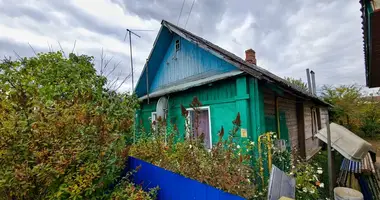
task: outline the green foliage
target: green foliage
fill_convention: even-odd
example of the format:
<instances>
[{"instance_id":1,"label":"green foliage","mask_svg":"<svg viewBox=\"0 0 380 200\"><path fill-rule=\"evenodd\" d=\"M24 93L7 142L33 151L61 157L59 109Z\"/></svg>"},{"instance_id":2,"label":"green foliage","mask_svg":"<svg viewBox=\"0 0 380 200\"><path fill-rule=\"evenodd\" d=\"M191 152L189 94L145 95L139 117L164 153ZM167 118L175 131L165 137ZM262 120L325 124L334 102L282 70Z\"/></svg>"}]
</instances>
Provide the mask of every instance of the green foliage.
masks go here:
<instances>
[{"instance_id":1,"label":"green foliage","mask_svg":"<svg viewBox=\"0 0 380 200\"><path fill-rule=\"evenodd\" d=\"M369 137L375 136L380 133L380 101L372 96L363 96L362 91L360 87L356 85L342 85L337 87L323 86L322 98L329 103L333 105L329 112L331 120L336 123L340 124L346 127L356 134L363 135Z\"/></svg>"},{"instance_id":2,"label":"green foliage","mask_svg":"<svg viewBox=\"0 0 380 200\"><path fill-rule=\"evenodd\" d=\"M303 79L297 79L290 77L284 77L284 79L293 85L302 90L303 90L307 91L308 89L307 85L306 83L301 80Z\"/></svg>"},{"instance_id":3,"label":"green foliage","mask_svg":"<svg viewBox=\"0 0 380 200\"><path fill-rule=\"evenodd\" d=\"M157 193L159 188L158 187L150 189L147 193L140 186L133 183L129 182L127 178L126 178L122 180L120 184L119 183L115 189L114 189L110 195L110 199L115 200L152 200L156 199Z\"/></svg>"},{"instance_id":4,"label":"green foliage","mask_svg":"<svg viewBox=\"0 0 380 200\"><path fill-rule=\"evenodd\" d=\"M328 166L328 161L327 163L328 158L327 151L321 151L313 157L309 162L314 164L322 168L322 172L326 172L321 175L319 182L319 186L321 183L325 183L322 185L325 187L319 187L319 191L320 197L321 199L325 199L329 197L329 185ZM334 169L333 174L338 174L340 170L340 163L342 163L343 157L339 152L335 151L331 153L333 153L334 157L333 164L334 162Z\"/></svg>"},{"instance_id":5,"label":"green foliage","mask_svg":"<svg viewBox=\"0 0 380 200\"><path fill-rule=\"evenodd\" d=\"M364 135L368 137L373 137L380 134L380 101L376 100L371 96L366 100L361 109L361 112L359 117L361 117L361 126L360 128L362 132L363 130Z\"/></svg>"},{"instance_id":6,"label":"green foliage","mask_svg":"<svg viewBox=\"0 0 380 200\"><path fill-rule=\"evenodd\" d=\"M337 87L325 86L322 87L322 98L327 102L335 106L331 109L330 116L331 120L352 129L357 129L358 125L355 121L355 118L358 114L358 106L360 105L361 97L361 88L356 85L342 85Z\"/></svg>"},{"instance_id":7,"label":"green foliage","mask_svg":"<svg viewBox=\"0 0 380 200\"><path fill-rule=\"evenodd\" d=\"M159 123L153 134L142 133L147 137L141 137L131 149L131 155L161 167L218 188L230 193L236 194L248 198L253 197L255 190L253 182L253 170L250 166L251 157L250 157L253 147L253 143L246 143L244 148L237 144L237 132L240 126L240 115L234 121L234 128L230 132L227 140L222 139L225 133L223 127L219 133L219 140L210 151L205 148L202 137L188 137L184 139L179 138L176 128L169 128L168 134L166 134L164 122ZM186 109L183 109L183 114L187 115Z\"/></svg>"},{"instance_id":8,"label":"green foliage","mask_svg":"<svg viewBox=\"0 0 380 200\"><path fill-rule=\"evenodd\" d=\"M295 175L296 181L296 199L307 199L305 200L314 199L319 199L320 196L319 191L319 187L324 187L324 183L320 183L320 175L323 174L323 169L314 163L301 162L296 165L296 166L291 173Z\"/></svg>"},{"instance_id":9,"label":"green foliage","mask_svg":"<svg viewBox=\"0 0 380 200\"><path fill-rule=\"evenodd\" d=\"M0 63L0 196L7 199L91 199L104 195L103 192L115 179L124 165L129 149L125 142L132 137L134 111L137 105L136 98L127 94L120 94L104 90L105 78L97 75L91 57L83 55L79 56L72 54L67 58L63 57L61 52L40 54L35 57L15 61L5 60Z\"/></svg>"}]
</instances>

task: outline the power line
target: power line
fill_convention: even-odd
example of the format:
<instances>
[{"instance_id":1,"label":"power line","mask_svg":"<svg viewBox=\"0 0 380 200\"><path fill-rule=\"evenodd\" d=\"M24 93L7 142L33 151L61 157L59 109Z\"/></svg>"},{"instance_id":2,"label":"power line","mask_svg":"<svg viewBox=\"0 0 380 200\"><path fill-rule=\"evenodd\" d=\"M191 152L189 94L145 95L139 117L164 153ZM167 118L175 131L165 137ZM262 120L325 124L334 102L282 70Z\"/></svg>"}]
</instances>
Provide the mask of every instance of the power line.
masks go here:
<instances>
[{"instance_id":1,"label":"power line","mask_svg":"<svg viewBox=\"0 0 380 200\"><path fill-rule=\"evenodd\" d=\"M193 0L190 10L190 11L188 15L188 17L185 24L185 28L186 28L188 21L192 11L195 0Z\"/></svg>"},{"instance_id":2,"label":"power line","mask_svg":"<svg viewBox=\"0 0 380 200\"><path fill-rule=\"evenodd\" d=\"M177 21L177 27L179 23L179 22L183 9L184 5L186 0L183 0L182 6L180 12L180 14Z\"/></svg>"}]
</instances>

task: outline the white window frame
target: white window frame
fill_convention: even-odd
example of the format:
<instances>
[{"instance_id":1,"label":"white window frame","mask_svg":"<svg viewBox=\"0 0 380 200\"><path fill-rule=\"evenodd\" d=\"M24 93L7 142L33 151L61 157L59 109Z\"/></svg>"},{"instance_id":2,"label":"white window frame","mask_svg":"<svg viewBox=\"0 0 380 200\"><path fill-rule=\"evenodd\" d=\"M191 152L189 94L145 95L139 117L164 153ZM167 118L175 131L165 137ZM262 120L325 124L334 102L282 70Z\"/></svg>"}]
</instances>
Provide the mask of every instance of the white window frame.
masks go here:
<instances>
[{"instance_id":1,"label":"white window frame","mask_svg":"<svg viewBox=\"0 0 380 200\"><path fill-rule=\"evenodd\" d=\"M152 129L155 130L156 130L157 122L157 112L151 112L151 119ZM155 125L156 124L155 126L153 123L153 121L156 121Z\"/></svg>"},{"instance_id":2,"label":"white window frame","mask_svg":"<svg viewBox=\"0 0 380 200\"><path fill-rule=\"evenodd\" d=\"M196 108L202 111L203 110L207 110L208 112L209 128L209 135L210 139L209 143L210 148L209 149L213 148L212 147L212 137L211 120L211 113L210 106L201 106L203 107L198 107ZM189 123L189 125L193 126L192 125L192 122L190 118L190 114L188 114L187 119ZM188 108L185 110L189 111L193 111L194 113L194 109L192 108ZM189 137L188 133L190 132L186 131L186 137ZM186 127L186 130L188 130L188 127ZM187 123L186 126L188 125Z\"/></svg>"}]
</instances>

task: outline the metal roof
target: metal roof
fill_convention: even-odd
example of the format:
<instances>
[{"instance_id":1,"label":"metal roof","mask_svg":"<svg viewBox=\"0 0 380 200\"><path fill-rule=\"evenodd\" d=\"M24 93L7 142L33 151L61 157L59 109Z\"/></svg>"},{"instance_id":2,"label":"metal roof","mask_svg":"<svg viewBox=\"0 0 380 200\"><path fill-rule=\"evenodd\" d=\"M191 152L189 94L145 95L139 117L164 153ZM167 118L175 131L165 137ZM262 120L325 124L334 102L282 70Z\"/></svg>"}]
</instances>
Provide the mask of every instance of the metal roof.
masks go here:
<instances>
[{"instance_id":1,"label":"metal roof","mask_svg":"<svg viewBox=\"0 0 380 200\"><path fill-rule=\"evenodd\" d=\"M331 146L335 149L346 158L350 160L360 162L368 153L372 149L372 145L344 127L335 123L330 123L331 142ZM327 129L326 127L318 131L317 137L324 142L327 143Z\"/></svg>"},{"instance_id":2,"label":"metal roof","mask_svg":"<svg viewBox=\"0 0 380 200\"><path fill-rule=\"evenodd\" d=\"M281 87L284 90L299 96L303 98L310 99L318 103L329 106L331 105L316 96L301 89L285 80L262 68L256 65L247 62L241 58L226 50L190 32L171 23L167 21L163 20L162 25L170 30L170 31L175 33L187 40L196 44L200 47L218 57L232 64L244 72L260 80L263 80Z\"/></svg>"},{"instance_id":3,"label":"metal roof","mask_svg":"<svg viewBox=\"0 0 380 200\"><path fill-rule=\"evenodd\" d=\"M149 93L149 98L153 98L162 96L169 93L172 93L186 90L190 88L203 85L214 82L216 81L225 79L243 74L243 72L239 71L235 70L237 71L233 71L217 75L212 76L198 80L184 83L183 84L175 85L159 90L155 92ZM148 98L148 95L145 95L141 97L140 96L139 100L143 100Z\"/></svg>"}]
</instances>

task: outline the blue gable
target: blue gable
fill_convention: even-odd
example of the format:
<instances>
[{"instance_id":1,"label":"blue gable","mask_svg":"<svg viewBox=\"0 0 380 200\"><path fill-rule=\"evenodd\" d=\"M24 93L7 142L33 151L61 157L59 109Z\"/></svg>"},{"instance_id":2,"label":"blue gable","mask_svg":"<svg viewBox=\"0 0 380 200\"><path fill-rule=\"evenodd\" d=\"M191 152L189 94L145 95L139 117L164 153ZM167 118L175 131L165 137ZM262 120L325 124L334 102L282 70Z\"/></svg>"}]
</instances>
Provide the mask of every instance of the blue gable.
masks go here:
<instances>
[{"instance_id":1,"label":"blue gable","mask_svg":"<svg viewBox=\"0 0 380 200\"><path fill-rule=\"evenodd\" d=\"M193 43L168 30L166 27L162 27L157 38L149 59L140 77L135 90L138 97L146 95L147 86L146 77L146 69L148 67L149 93L151 93L167 87L184 83L198 80L232 71L237 70L235 66L214 55ZM175 44L178 39L180 43L180 47L179 51L176 51Z\"/></svg>"},{"instance_id":2,"label":"blue gable","mask_svg":"<svg viewBox=\"0 0 380 200\"><path fill-rule=\"evenodd\" d=\"M172 85L178 85L187 82L198 80L238 69L236 67L215 56L201 48L177 35L175 35L172 40L167 51L165 56L161 62L158 70L153 81L152 82L150 88L150 92L156 91ZM175 46L176 41L180 41L180 48L177 52Z\"/></svg>"}]
</instances>

